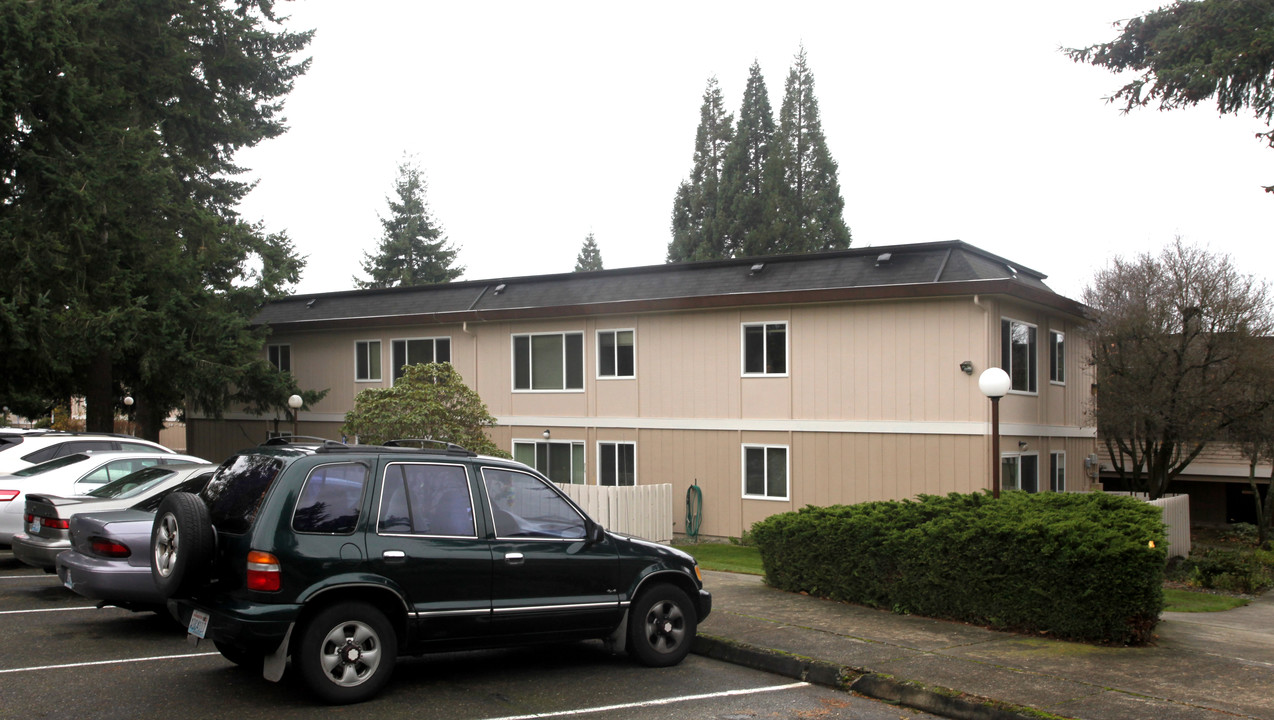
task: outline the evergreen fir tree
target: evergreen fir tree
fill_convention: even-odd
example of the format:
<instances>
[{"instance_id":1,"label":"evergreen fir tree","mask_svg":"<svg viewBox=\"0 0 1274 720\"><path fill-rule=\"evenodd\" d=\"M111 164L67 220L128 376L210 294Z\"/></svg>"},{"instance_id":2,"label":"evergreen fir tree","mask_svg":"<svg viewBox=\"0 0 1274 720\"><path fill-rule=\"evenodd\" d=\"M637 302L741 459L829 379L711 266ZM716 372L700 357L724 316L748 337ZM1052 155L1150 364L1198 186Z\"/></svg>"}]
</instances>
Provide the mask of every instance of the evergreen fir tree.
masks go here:
<instances>
[{"instance_id":1,"label":"evergreen fir tree","mask_svg":"<svg viewBox=\"0 0 1274 720\"><path fill-rule=\"evenodd\" d=\"M672 217L673 240L669 243L667 257L669 262L709 259L725 257L725 238L722 221L720 182L726 152L733 134L733 117L725 111L723 98L715 76L708 80L701 108L701 119L696 136L693 171L690 180L680 185L675 196Z\"/></svg>"},{"instance_id":2,"label":"evergreen fir tree","mask_svg":"<svg viewBox=\"0 0 1274 720\"><path fill-rule=\"evenodd\" d=\"M604 269L601 254L594 237L593 233L589 233L586 238L578 255L574 270L574 272L584 272Z\"/></svg>"},{"instance_id":3,"label":"evergreen fir tree","mask_svg":"<svg viewBox=\"0 0 1274 720\"><path fill-rule=\"evenodd\" d=\"M767 254L772 237L763 221L765 206L763 176L775 130L775 126L767 89L758 63L754 61L751 67L733 139L728 148L723 167L721 183L722 231L725 237L725 257L733 257Z\"/></svg>"},{"instance_id":4,"label":"evergreen fir tree","mask_svg":"<svg viewBox=\"0 0 1274 720\"><path fill-rule=\"evenodd\" d=\"M822 131L814 89L814 80L806 60L806 52L802 45L788 77L777 131L765 173L766 194L765 225L773 240L766 252L801 253L848 248L851 242L851 234L843 219L844 201L839 188L837 163L832 159Z\"/></svg>"},{"instance_id":5,"label":"evergreen fir tree","mask_svg":"<svg viewBox=\"0 0 1274 720\"><path fill-rule=\"evenodd\" d=\"M379 288L444 283L456 279L464 272L464 267L454 265L459 251L449 245L442 228L432 216L425 200L426 186L419 169L411 158L405 157L398 167L398 178L395 184L396 197L387 197L390 211L389 217L380 219L384 232L376 254L364 253L363 270L372 278L368 281L354 279L359 288Z\"/></svg>"}]
</instances>

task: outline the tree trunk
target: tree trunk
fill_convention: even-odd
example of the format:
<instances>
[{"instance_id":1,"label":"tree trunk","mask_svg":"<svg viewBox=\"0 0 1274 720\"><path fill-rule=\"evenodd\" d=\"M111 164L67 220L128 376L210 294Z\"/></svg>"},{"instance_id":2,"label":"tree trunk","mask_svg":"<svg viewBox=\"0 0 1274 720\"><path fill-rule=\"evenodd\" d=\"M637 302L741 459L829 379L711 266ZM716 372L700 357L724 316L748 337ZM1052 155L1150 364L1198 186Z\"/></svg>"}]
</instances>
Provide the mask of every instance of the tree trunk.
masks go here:
<instances>
[{"instance_id":1,"label":"tree trunk","mask_svg":"<svg viewBox=\"0 0 1274 720\"><path fill-rule=\"evenodd\" d=\"M114 432L115 402L113 388L111 355L109 349L102 349L96 355L91 363L87 377L87 385L85 394L86 410L86 422L85 429L90 432Z\"/></svg>"},{"instance_id":2,"label":"tree trunk","mask_svg":"<svg viewBox=\"0 0 1274 720\"><path fill-rule=\"evenodd\" d=\"M133 433L138 437L155 442L160 442L160 432L164 426L164 421L167 414L166 409L159 407L143 398L138 398L134 407L134 417L135 421Z\"/></svg>"},{"instance_id":3,"label":"tree trunk","mask_svg":"<svg viewBox=\"0 0 1274 720\"><path fill-rule=\"evenodd\" d=\"M1258 537L1258 546L1264 547L1268 537L1269 516L1262 501L1261 494L1256 479L1256 470L1258 459L1256 456L1249 458L1249 471L1248 482L1253 493L1255 514L1257 519Z\"/></svg>"}]
</instances>

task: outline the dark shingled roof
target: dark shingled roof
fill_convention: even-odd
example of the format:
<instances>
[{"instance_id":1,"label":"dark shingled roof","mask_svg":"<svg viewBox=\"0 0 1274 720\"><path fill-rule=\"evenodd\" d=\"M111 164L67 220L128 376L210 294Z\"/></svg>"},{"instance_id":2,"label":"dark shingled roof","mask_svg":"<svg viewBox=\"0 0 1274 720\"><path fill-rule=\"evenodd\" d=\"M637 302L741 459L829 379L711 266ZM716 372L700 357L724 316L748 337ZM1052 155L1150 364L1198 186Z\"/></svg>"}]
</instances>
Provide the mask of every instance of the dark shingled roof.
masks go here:
<instances>
[{"instance_id":1,"label":"dark shingled roof","mask_svg":"<svg viewBox=\"0 0 1274 720\"><path fill-rule=\"evenodd\" d=\"M1002 293L1081 315L1082 306L1052 292L1044 282L1045 275L959 241L860 248L833 252L661 265L580 273L501 278L434 285L299 295L267 303L253 320L254 324L297 330L387 324L418 324L566 316L734 306Z\"/></svg>"}]
</instances>

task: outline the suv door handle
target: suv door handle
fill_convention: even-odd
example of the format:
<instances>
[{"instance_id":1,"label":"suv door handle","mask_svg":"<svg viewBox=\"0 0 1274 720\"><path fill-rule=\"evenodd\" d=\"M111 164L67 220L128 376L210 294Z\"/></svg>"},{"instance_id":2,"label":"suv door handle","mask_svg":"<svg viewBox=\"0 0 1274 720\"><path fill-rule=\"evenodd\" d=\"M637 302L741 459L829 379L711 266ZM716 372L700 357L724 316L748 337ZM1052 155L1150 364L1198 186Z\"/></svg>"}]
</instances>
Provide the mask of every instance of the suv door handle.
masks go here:
<instances>
[{"instance_id":1,"label":"suv door handle","mask_svg":"<svg viewBox=\"0 0 1274 720\"><path fill-rule=\"evenodd\" d=\"M513 553L506 553L504 558L507 563L513 565L522 565L524 560L524 554L515 552Z\"/></svg>"},{"instance_id":2,"label":"suv door handle","mask_svg":"<svg viewBox=\"0 0 1274 720\"><path fill-rule=\"evenodd\" d=\"M383 560L403 560L406 556L405 552L398 550L387 550L382 553Z\"/></svg>"}]
</instances>

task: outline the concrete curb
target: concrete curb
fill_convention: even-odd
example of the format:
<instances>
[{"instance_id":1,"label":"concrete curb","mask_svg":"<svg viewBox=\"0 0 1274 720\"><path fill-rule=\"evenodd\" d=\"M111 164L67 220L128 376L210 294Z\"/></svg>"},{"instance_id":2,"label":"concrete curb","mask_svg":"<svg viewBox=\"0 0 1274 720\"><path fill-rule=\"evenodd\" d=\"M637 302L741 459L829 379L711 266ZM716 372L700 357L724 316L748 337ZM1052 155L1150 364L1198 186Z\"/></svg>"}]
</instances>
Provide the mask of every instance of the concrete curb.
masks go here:
<instances>
[{"instance_id":1,"label":"concrete curb","mask_svg":"<svg viewBox=\"0 0 1274 720\"><path fill-rule=\"evenodd\" d=\"M1037 720L1063 717L1028 708L1019 708L989 699L970 695L949 689L923 685L864 669L844 666L709 635L698 634L691 651L699 655L820 685L853 692L871 698L956 720Z\"/></svg>"}]
</instances>

